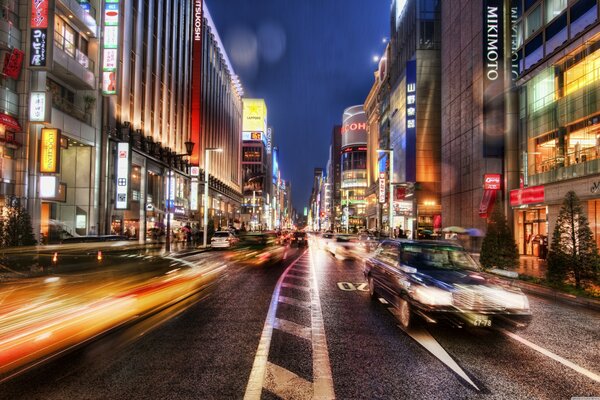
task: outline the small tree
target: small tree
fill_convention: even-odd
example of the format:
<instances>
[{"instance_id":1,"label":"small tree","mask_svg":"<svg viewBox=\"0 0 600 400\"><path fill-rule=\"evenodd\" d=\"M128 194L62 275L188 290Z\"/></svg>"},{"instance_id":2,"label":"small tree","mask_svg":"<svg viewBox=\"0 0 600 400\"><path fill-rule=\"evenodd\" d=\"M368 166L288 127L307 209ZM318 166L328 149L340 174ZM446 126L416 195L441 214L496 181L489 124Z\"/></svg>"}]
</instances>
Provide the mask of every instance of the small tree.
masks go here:
<instances>
[{"instance_id":1,"label":"small tree","mask_svg":"<svg viewBox=\"0 0 600 400\"><path fill-rule=\"evenodd\" d=\"M508 226L507 221L502 210L502 203L498 202L494 206L487 223L487 231L483 240L480 257L481 264L486 268L490 268L495 267L504 269L517 267L519 259L517 246L511 231Z\"/></svg>"},{"instance_id":2,"label":"small tree","mask_svg":"<svg viewBox=\"0 0 600 400\"><path fill-rule=\"evenodd\" d=\"M597 275L600 264L600 259L597 246L587 220L584 214L580 201L574 191L569 191L565 196L562 206L560 210L552 237L551 247L548 256L548 279L555 282L562 282L568 277L574 278L576 287L581 288L582 280L593 278Z\"/></svg>"},{"instance_id":3,"label":"small tree","mask_svg":"<svg viewBox=\"0 0 600 400\"><path fill-rule=\"evenodd\" d=\"M207 241L210 241L215 232L215 225L213 219L209 219L207 226Z\"/></svg>"},{"instance_id":4,"label":"small tree","mask_svg":"<svg viewBox=\"0 0 600 400\"><path fill-rule=\"evenodd\" d=\"M22 208L18 205L5 207L3 216L2 227L0 231L0 244L4 247L27 246L36 244L30 217L26 209Z\"/></svg>"}]
</instances>

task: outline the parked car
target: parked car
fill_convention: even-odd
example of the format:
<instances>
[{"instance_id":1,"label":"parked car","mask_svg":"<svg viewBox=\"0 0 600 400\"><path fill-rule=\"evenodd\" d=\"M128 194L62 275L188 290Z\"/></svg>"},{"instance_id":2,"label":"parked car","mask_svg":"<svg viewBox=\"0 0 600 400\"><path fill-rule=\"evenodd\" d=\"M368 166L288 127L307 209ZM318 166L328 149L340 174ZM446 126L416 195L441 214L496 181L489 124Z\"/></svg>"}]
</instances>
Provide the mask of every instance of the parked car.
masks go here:
<instances>
[{"instance_id":1,"label":"parked car","mask_svg":"<svg viewBox=\"0 0 600 400\"><path fill-rule=\"evenodd\" d=\"M211 248L230 248L235 246L240 240L232 233L228 231L218 231L213 234L211 241Z\"/></svg>"},{"instance_id":2,"label":"parked car","mask_svg":"<svg viewBox=\"0 0 600 400\"><path fill-rule=\"evenodd\" d=\"M290 246L295 246L299 247L302 246L304 247L308 245L308 238L306 233L302 231L296 231L291 235L291 239Z\"/></svg>"},{"instance_id":3,"label":"parked car","mask_svg":"<svg viewBox=\"0 0 600 400\"><path fill-rule=\"evenodd\" d=\"M380 295L397 309L400 322L406 329L414 323L417 316L428 322L449 321L458 326L467 326L489 327L498 323L505 326L521 328L527 326L531 318L531 314L527 297L517 288L511 286L494 276L484 273L478 263L461 247L453 243L434 241L400 240L383 241L373 255L365 260L364 274L368 282L370 295L374 298Z\"/></svg>"}]
</instances>

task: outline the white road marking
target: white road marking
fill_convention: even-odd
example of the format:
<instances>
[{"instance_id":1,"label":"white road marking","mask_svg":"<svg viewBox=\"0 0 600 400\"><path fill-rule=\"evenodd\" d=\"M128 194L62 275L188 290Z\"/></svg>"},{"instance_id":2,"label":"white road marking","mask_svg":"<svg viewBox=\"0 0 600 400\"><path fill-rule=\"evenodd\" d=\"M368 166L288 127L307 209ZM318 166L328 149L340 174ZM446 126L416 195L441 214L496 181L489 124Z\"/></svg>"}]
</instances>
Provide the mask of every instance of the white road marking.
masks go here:
<instances>
[{"instance_id":1,"label":"white road marking","mask_svg":"<svg viewBox=\"0 0 600 400\"><path fill-rule=\"evenodd\" d=\"M275 318L280 290L287 272L291 269L306 252L292 263L284 272L280 277L275 287L261 336L252 369L249 378L244 397L245 400L260 400L263 386L265 379L265 375L273 329L274 329Z\"/></svg>"},{"instance_id":2,"label":"white road marking","mask_svg":"<svg viewBox=\"0 0 600 400\"><path fill-rule=\"evenodd\" d=\"M310 302L307 302L293 298L288 297L279 295L279 299L278 299L280 303L283 303L300 307L306 308L310 308Z\"/></svg>"},{"instance_id":3,"label":"white road marking","mask_svg":"<svg viewBox=\"0 0 600 400\"><path fill-rule=\"evenodd\" d=\"M283 260L286 260L287 258L287 254L288 254L286 250L283 255Z\"/></svg>"},{"instance_id":4,"label":"white road marking","mask_svg":"<svg viewBox=\"0 0 600 400\"><path fill-rule=\"evenodd\" d=\"M433 338L429 332L422 328L416 328L416 327L406 330L400 325L397 326L401 329L433 355L478 391L481 391L478 387L437 341ZM392 307L387 308L392 314L398 318L396 309Z\"/></svg>"},{"instance_id":5,"label":"white road marking","mask_svg":"<svg viewBox=\"0 0 600 400\"><path fill-rule=\"evenodd\" d=\"M312 337L313 365L313 399L335 399L335 395L332 375L326 338L319 294L317 276L314 265L313 252L310 250L309 255L313 281L311 293L311 315Z\"/></svg>"},{"instance_id":6,"label":"white road marking","mask_svg":"<svg viewBox=\"0 0 600 400\"><path fill-rule=\"evenodd\" d=\"M548 350L537 345L518 335L503 329L498 330L503 333L509 337L554 360L595 381L600 383L600 377L599 375L580 366L568 360L563 358Z\"/></svg>"},{"instance_id":7,"label":"white road marking","mask_svg":"<svg viewBox=\"0 0 600 400\"><path fill-rule=\"evenodd\" d=\"M310 399L312 394L312 383L288 370L269 362L268 361L266 370L265 383L264 387L266 389L280 398L285 399Z\"/></svg>"},{"instance_id":8,"label":"white road marking","mask_svg":"<svg viewBox=\"0 0 600 400\"><path fill-rule=\"evenodd\" d=\"M299 337L304 339L311 340L311 328L296 323L291 321L282 319L276 318L274 324L274 328L282 331Z\"/></svg>"},{"instance_id":9,"label":"white road marking","mask_svg":"<svg viewBox=\"0 0 600 400\"><path fill-rule=\"evenodd\" d=\"M389 304L386 300L382 298L379 298L377 299L381 302L379 303L385 304Z\"/></svg>"},{"instance_id":10,"label":"white road marking","mask_svg":"<svg viewBox=\"0 0 600 400\"><path fill-rule=\"evenodd\" d=\"M306 291L310 291L310 287L306 286L301 286L285 282L283 282L281 286L281 287L286 288L297 289Z\"/></svg>"}]
</instances>

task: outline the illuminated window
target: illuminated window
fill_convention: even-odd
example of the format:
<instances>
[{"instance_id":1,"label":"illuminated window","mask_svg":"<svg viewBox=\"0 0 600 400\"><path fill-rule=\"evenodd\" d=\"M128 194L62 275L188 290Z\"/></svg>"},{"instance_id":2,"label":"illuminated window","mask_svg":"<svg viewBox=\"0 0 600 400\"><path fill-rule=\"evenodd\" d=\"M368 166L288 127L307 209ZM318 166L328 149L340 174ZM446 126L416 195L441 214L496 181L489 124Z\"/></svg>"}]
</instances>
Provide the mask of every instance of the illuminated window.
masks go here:
<instances>
[{"instance_id":1,"label":"illuminated window","mask_svg":"<svg viewBox=\"0 0 600 400\"><path fill-rule=\"evenodd\" d=\"M600 79L600 50L596 50L581 61L567 69L564 73L564 92L565 96L578 90Z\"/></svg>"},{"instance_id":2,"label":"illuminated window","mask_svg":"<svg viewBox=\"0 0 600 400\"><path fill-rule=\"evenodd\" d=\"M566 9L568 0L545 0L546 10L546 14L545 16L546 22L549 22L562 13Z\"/></svg>"},{"instance_id":3,"label":"illuminated window","mask_svg":"<svg viewBox=\"0 0 600 400\"><path fill-rule=\"evenodd\" d=\"M532 113L541 109L553 103L557 97L556 82L555 78L554 67L550 67L543 71L531 80L528 84L528 99L529 109Z\"/></svg>"}]
</instances>

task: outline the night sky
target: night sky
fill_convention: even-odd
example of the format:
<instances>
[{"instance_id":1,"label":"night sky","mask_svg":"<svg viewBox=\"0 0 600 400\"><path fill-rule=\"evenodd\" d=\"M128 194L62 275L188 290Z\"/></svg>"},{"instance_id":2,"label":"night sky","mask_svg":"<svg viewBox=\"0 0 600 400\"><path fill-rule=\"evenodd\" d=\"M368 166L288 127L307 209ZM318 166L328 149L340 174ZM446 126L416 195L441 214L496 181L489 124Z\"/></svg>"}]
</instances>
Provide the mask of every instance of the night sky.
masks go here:
<instances>
[{"instance_id":1,"label":"night sky","mask_svg":"<svg viewBox=\"0 0 600 400\"><path fill-rule=\"evenodd\" d=\"M373 83L373 73L377 66L372 57L381 54L386 46L381 40L389 36L390 0L207 0L206 2L236 73L240 76L246 97L265 98L268 109L268 122L274 131L274 144L280 148L280 168L284 179L291 180L294 205L300 214L308 203L312 182L313 167L326 167L333 124L340 124L344 107L363 103Z\"/></svg>"}]
</instances>

